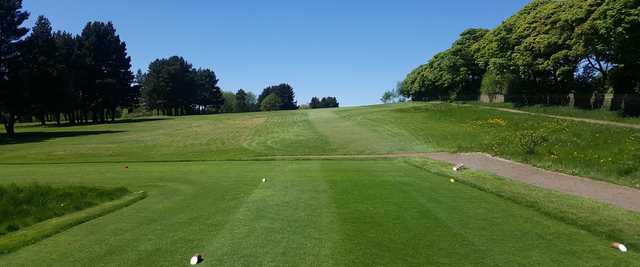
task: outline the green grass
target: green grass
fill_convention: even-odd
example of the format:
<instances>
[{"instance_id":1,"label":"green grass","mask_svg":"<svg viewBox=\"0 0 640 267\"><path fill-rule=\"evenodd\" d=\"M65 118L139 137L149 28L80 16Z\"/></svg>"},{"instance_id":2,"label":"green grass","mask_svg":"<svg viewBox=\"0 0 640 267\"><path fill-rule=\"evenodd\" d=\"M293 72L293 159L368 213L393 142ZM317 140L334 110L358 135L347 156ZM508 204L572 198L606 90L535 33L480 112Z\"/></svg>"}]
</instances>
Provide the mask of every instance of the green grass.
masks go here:
<instances>
[{"instance_id":1,"label":"green grass","mask_svg":"<svg viewBox=\"0 0 640 267\"><path fill-rule=\"evenodd\" d=\"M18 231L12 232L0 237L0 254L9 253L42 240L53 235L57 234L77 225L81 224L132 204L144 198L147 194L141 193L131 194L109 202L57 217L29 226Z\"/></svg>"},{"instance_id":2,"label":"green grass","mask_svg":"<svg viewBox=\"0 0 640 267\"><path fill-rule=\"evenodd\" d=\"M0 236L10 233L45 220L71 213L95 206L101 203L115 200L129 193L127 189L122 187L111 189L72 186L59 188L37 184L25 186L19 186L15 184L5 186L0 185Z\"/></svg>"},{"instance_id":3,"label":"green grass","mask_svg":"<svg viewBox=\"0 0 640 267\"><path fill-rule=\"evenodd\" d=\"M343 118L378 132L387 137L413 141L432 151L483 152L531 164L543 168L581 176L585 176L632 187L640 188L640 130L579 122L522 114L517 114L471 106L463 106L450 104L422 103L403 105L381 106L343 110L337 113ZM531 135L541 136L542 144L537 147L534 154L528 154L521 148L521 142Z\"/></svg>"},{"instance_id":4,"label":"green grass","mask_svg":"<svg viewBox=\"0 0 640 267\"><path fill-rule=\"evenodd\" d=\"M626 117L617 112L605 109L589 110L585 110L567 106L546 106L542 105L526 106L517 106L511 103L499 103L489 104L476 102L472 104L492 107L507 108L536 113L551 115L573 117L579 118L599 120L633 124L640 124L640 118L634 117Z\"/></svg>"},{"instance_id":5,"label":"green grass","mask_svg":"<svg viewBox=\"0 0 640 267\"><path fill-rule=\"evenodd\" d=\"M315 155L354 155L449 150L482 150L486 145L517 134L515 129L554 129L565 133L567 139L549 140L540 151L545 154L550 144L575 139L601 144L591 135L603 133L602 137L631 138L637 131L496 112L444 104L407 104L358 108L204 116L131 121L116 124L42 128L23 124L16 139L4 139L0 145L0 184L47 184L55 187L78 186L109 188L124 187L133 192L147 191L146 199L127 207L64 230L41 241L0 257L0 265L70 266L109 265L175 266L185 265L194 253L203 253L206 265L233 266L361 266L382 265L405 266L445 265L528 266L596 266L609 265L632 266L639 261L637 215L597 203L529 187L482 174L468 173L463 183L449 183L450 173L441 165L414 159L396 159L273 160L270 156ZM609 170L596 170L587 159L578 157L571 160L576 171L604 176L620 167L612 163ZM525 158L505 141L507 148L501 155L544 165L545 158L537 155ZM615 153L629 151L626 146L615 144L598 154L625 158ZM623 254L608 247L614 241L628 242L632 252ZM630 181L630 176L614 176L611 180ZM495 125L498 116L508 124Z\"/></svg>"},{"instance_id":6,"label":"green grass","mask_svg":"<svg viewBox=\"0 0 640 267\"><path fill-rule=\"evenodd\" d=\"M578 227L606 239L617 240L632 247L640 247L640 221L640 214L588 199L567 195L499 177L486 173L468 170L461 173L452 171L449 165L422 159L413 159L406 161L411 165L421 168L426 171L446 175L465 185L496 195L535 210L547 216Z\"/></svg>"},{"instance_id":7,"label":"green grass","mask_svg":"<svg viewBox=\"0 0 640 267\"><path fill-rule=\"evenodd\" d=\"M18 265L26 263L45 266L56 265L119 265L172 266L185 264L193 253L204 253L205 263L217 265L350 265L500 265L504 266L541 265L632 265L640 259L640 253L621 254L609 248L609 240L494 195L460 184L451 184L446 176L417 168L400 161L362 161L282 161L155 164L147 163L131 164L126 172L119 164L88 164L44 165L37 168L18 166L3 168L3 182L26 182L54 180L60 183L84 183L105 186L125 185L130 188L150 192L146 199L134 205L72 228L67 231L0 258L1 265ZM259 181L262 177L271 178L265 185Z\"/></svg>"}]
</instances>

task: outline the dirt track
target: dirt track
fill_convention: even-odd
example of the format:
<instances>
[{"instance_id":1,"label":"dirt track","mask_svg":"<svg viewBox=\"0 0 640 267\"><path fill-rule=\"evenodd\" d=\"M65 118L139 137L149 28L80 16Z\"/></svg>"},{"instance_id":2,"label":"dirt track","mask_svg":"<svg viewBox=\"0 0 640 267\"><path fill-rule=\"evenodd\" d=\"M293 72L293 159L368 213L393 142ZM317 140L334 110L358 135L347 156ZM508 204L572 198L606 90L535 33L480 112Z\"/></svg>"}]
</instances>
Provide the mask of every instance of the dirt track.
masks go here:
<instances>
[{"instance_id":1,"label":"dirt track","mask_svg":"<svg viewBox=\"0 0 640 267\"><path fill-rule=\"evenodd\" d=\"M581 177L573 176L545 170L528 165L494 157L484 153L437 153L405 153L381 155L348 155L326 156L294 156L268 157L272 159L301 159L313 159L386 158L423 157L452 164L462 163L468 168L492 173L499 176L522 182L544 188L568 194L593 199L614 205L629 210L640 212L640 190Z\"/></svg>"},{"instance_id":2,"label":"dirt track","mask_svg":"<svg viewBox=\"0 0 640 267\"><path fill-rule=\"evenodd\" d=\"M527 114L530 115L540 116L558 119L570 120L575 121L612 126L630 128L636 129L640 129L640 125L636 124L623 123L610 121L599 120L593 119L572 117L566 116L553 115L540 113L529 112L515 109L494 107L482 106L477 106L483 108L496 110L513 113Z\"/></svg>"}]
</instances>

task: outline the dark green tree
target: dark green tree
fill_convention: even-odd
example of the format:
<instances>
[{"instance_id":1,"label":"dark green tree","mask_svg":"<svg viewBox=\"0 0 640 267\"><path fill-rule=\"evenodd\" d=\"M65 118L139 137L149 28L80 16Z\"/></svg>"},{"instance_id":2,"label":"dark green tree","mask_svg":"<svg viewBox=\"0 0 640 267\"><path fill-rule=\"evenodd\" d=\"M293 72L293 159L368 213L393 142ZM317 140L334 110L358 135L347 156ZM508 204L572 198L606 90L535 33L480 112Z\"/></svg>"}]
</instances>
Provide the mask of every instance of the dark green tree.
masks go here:
<instances>
[{"instance_id":1,"label":"dark green tree","mask_svg":"<svg viewBox=\"0 0 640 267\"><path fill-rule=\"evenodd\" d=\"M142 93L143 102L146 107L153 110L157 110L167 115L183 115L191 112L198 96L197 83L195 77L196 76L191 64L181 57L175 56L166 59L159 59L154 61L149 65L149 69L143 84Z\"/></svg>"},{"instance_id":2,"label":"dark green tree","mask_svg":"<svg viewBox=\"0 0 640 267\"><path fill-rule=\"evenodd\" d=\"M36 21L35 25L30 36L26 39L23 56L25 63L24 67L25 75L25 87L29 91L30 99L32 105L31 110L39 119L42 125L46 124L47 113L58 113L57 104L63 101L63 93L62 88L57 82L62 77L58 77L59 69L58 69L56 40L54 38L51 25L48 19L43 16L39 16Z\"/></svg>"},{"instance_id":3,"label":"dark green tree","mask_svg":"<svg viewBox=\"0 0 640 267\"><path fill-rule=\"evenodd\" d=\"M321 102L319 98L317 97L313 97L310 102L309 105L310 108L312 109L316 109L321 107Z\"/></svg>"},{"instance_id":4,"label":"dark green tree","mask_svg":"<svg viewBox=\"0 0 640 267\"><path fill-rule=\"evenodd\" d=\"M279 98L280 107L277 109L282 110L292 110L299 109L295 100L295 94L293 89L290 85L286 84L279 84L281 85L272 86L265 88L258 98L258 102L262 108L262 103L267 96L274 94Z\"/></svg>"},{"instance_id":5,"label":"dark green tree","mask_svg":"<svg viewBox=\"0 0 640 267\"><path fill-rule=\"evenodd\" d=\"M250 111L250 106L251 104L249 103L248 94L242 89L240 89L236 92L235 97L235 112L246 112Z\"/></svg>"},{"instance_id":6,"label":"dark green tree","mask_svg":"<svg viewBox=\"0 0 640 267\"><path fill-rule=\"evenodd\" d=\"M92 112L93 122L105 122L108 115L114 120L116 116L116 109L127 95L134 77L130 70L131 64L131 60L126 51L126 44L120 40L112 23L96 22L90 22L85 26L80 37L79 48L79 52L82 62L82 66L86 71L86 78L82 94L83 96L84 108ZM108 111L109 114L104 113Z\"/></svg>"},{"instance_id":7,"label":"dark green tree","mask_svg":"<svg viewBox=\"0 0 640 267\"><path fill-rule=\"evenodd\" d=\"M198 69L194 71L195 78L197 95L194 103L198 106L204 111L210 111L216 113L220 112L225 100L222 93L221 89L217 85L219 81L214 71L207 69Z\"/></svg>"},{"instance_id":8,"label":"dark green tree","mask_svg":"<svg viewBox=\"0 0 640 267\"><path fill-rule=\"evenodd\" d=\"M25 20L29 18L29 13L22 10L22 0L0 0L0 104L0 119L4 125L8 136L13 136L15 132L14 127L17 116L23 113L28 105L28 96L25 91L21 81L19 72L22 68L23 63L19 51L22 42L22 38L28 33L28 29L21 26Z\"/></svg>"},{"instance_id":9,"label":"dark green tree","mask_svg":"<svg viewBox=\"0 0 640 267\"><path fill-rule=\"evenodd\" d=\"M320 102L320 106L323 108L338 108L339 106L339 104L336 97L323 97Z\"/></svg>"}]
</instances>

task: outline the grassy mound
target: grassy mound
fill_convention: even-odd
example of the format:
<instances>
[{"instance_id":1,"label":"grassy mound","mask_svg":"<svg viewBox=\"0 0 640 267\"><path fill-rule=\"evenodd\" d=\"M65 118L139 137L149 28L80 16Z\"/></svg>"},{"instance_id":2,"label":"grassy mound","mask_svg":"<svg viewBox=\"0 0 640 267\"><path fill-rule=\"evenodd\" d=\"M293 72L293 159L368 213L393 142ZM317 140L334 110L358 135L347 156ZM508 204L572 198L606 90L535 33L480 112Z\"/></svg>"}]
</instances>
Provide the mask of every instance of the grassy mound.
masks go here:
<instances>
[{"instance_id":1,"label":"grassy mound","mask_svg":"<svg viewBox=\"0 0 640 267\"><path fill-rule=\"evenodd\" d=\"M7 234L46 220L82 210L95 206L101 203L112 201L120 198L130 193L127 189L122 187L111 189L93 188L80 186L64 187L55 187L37 184L22 186L11 184L12 185L0 186L0 236Z\"/></svg>"},{"instance_id":2,"label":"grassy mound","mask_svg":"<svg viewBox=\"0 0 640 267\"><path fill-rule=\"evenodd\" d=\"M465 106L442 103L415 103L411 104L340 110L338 114L347 119L392 138L411 140L417 145L432 151L483 152L509 159L534 165L541 168L581 176L590 177L640 189L640 130L579 122L524 114L518 114L472 106Z\"/></svg>"}]
</instances>

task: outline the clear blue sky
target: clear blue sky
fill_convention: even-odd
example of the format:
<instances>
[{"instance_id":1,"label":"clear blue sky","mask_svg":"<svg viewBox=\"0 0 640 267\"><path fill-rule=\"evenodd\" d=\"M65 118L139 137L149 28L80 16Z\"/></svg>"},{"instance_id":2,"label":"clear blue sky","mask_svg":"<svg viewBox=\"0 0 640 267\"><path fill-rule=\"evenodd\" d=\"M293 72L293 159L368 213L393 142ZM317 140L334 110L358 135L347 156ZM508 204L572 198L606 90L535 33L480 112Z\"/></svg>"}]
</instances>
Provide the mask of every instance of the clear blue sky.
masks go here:
<instances>
[{"instance_id":1,"label":"clear blue sky","mask_svg":"<svg viewBox=\"0 0 640 267\"><path fill-rule=\"evenodd\" d=\"M320 1L282 0L260 1L156 0L24 0L24 7L31 12L30 27L38 15L46 15L52 22L54 29L78 33L88 21L113 21L121 37L128 44L128 51L133 60L133 68L146 70L149 63L156 58L181 55L198 67L212 68L217 74L224 90L246 89L258 93L268 85L286 82L294 86L299 104L308 102L312 96L337 96L341 104L349 106L378 103L382 93L403 79L409 71L428 60L432 55L447 48L464 29L472 27L493 28L525 5L528 0L464 0L437 1L415 0L375 1L352 1L324 0Z\"/></svg>"}]
</instances>

